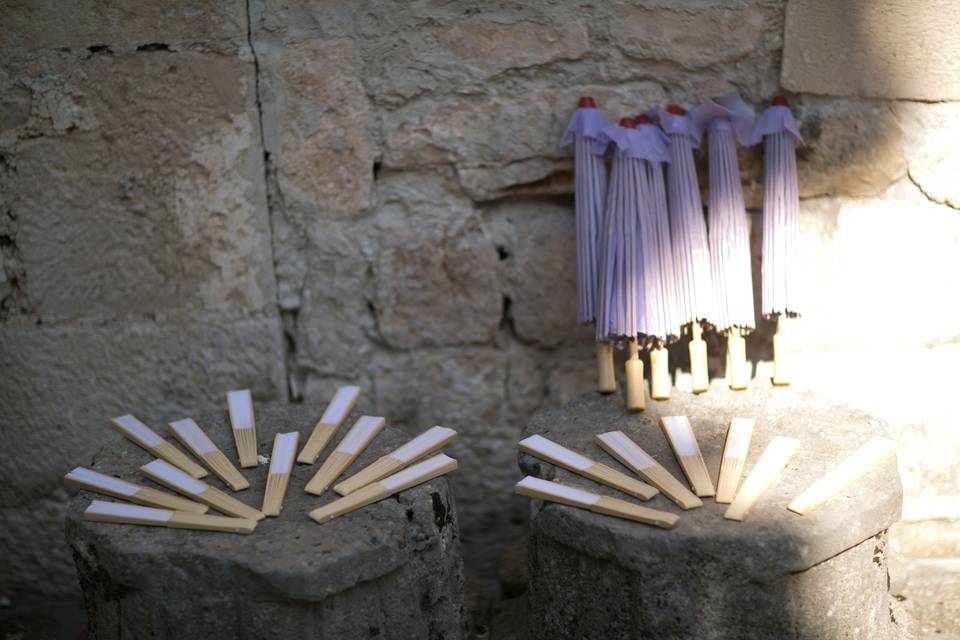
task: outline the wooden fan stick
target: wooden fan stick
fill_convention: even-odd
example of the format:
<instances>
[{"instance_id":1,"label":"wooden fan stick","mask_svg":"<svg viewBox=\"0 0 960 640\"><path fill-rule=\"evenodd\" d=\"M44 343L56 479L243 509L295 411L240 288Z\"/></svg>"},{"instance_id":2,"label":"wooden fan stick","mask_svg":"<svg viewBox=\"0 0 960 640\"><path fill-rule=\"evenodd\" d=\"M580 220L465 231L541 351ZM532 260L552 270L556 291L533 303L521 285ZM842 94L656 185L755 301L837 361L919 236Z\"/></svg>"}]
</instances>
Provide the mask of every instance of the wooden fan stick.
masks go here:
<instances>
[{"instance_id":1,"label":"wooden fan stick","mask_svg":"<svg viewBox=\"0 0 960 640\"><path fill-rule=\"evenodd\" d=\"M686 416L663 416L661 420L661 424L673 451L696 495L702 497L715 495L714 487L689 421Z\"/></svg>"},{"instance_id":2,"label":"wooden fan stick","mask_svg":"<svg viewBox=\"0 0 960 640\"><path fill-rule=\"evenodd\" d=\"M241 468L256 467L258 463L257 454L257 439L252 399L249 389L229 391L227 395L229 413L234 437Z\"/></svg>"},{"instance_id":3,"label":"wooden fan stick","mask_svg":"<svg viewBox=\"0 0 960 640\"><path fill-rule=\"evenodd\" d=\"M159 436L142 422L133 416L128 414L110 419L111 426L129 440L157 457L167 461L196 478L202 478L208 475L207 471L171 444Z\"/></svg>"},{"instance_id":4,"label":"wooden fan stick","mask_svg":"<svg viewBox=\"0 0 960 640\"><path fill-rule=\"evenodd\" d=\"M750 510L764 493L780 474L794 454L799 444L799 440L785 437L775 436L767 447L746 479L742 487L724 514L724 518L734 520L741 521L746 518Z\"/></svg>"},{"instance_id":5,"label":"wooden fan stick","mask_svg":"<svg viewBox=\"0 0 960 640\"><path fill-rule=\"evenodd\" d=\"M440 426L434 426L389 454L383 456L376 461L352 476L334 486L334 491L341 495L346 495L360 488L394 473L419 460L439 450L448 443L457 438L457 432L452 429Z\"/></svg>"},{"instance_id":6,"label":"wooden fan stick","mask_svg":"<svg viewBox=\"0 0 960 640\"><path fill-rule=\"evenodd\" d=\"M598 386L598 391L603 394L615 393L617 387L614 368L613 347L610 342L597 342L596 347Z\"/></svg>"},{"instance_id":7,"label":"wooden fan stick","mask_svg":"<svg viewBox=\"0 0 960 640\"><path fill-rule=\"evenodd\" d=\"M86 490L147 506L202 514L208 512L208 506L157 490L126 481L82 467L78 467L64 476L64 482L65 486Z\"/></svg>"},{"instance_id":8,"label":"wooden fan stick","mask_svg":"<svg viewBox=\"0 0 960 640\"><path fill-rule=\"evenodd\" d=\"M443 454L438 454L379 481L367 485L349 494L310 512L309 516L318 523L322 524L336 517L383 499L457 469L458 464L456 460Z\"/></svg>"},{"instance_id":9,"label":"wooden fan stick","mask_svg":"<svg viewBox=\"0 0 960 640\"><path fill-rule=\"evenodd\" d=\"M742 390L748 387L750 379L750 369L746 359L746 343L741 331L737 326L727 330L727 369L729 373L729 387L734 390Z\"/></svg>"},{"instance_id":10,"label":"wooden fan stick","mask_svg":"<svg viewBox=\"0 0 960 640\"><path fill-rule=\"evenodd\" d=\"M754 419L734 417L728 429L718 481L715 502L720 503L731 503L734 498L744 467L754 426Z\"/></svg>"},{"instance_id":11,"label":"wooden fan stick","mask_svg":"<svg viewBox=\"0 0 960 640\"><path fill-rule=\"evenodd\" d=\"M774 373L772 380L773 385L784 386L790 384L792 375L791 358L792 341L789 329L789 321L785 313L779 313L777 317L777 330L773 338Z\"/></svg>"},{"instance_id":12,"label":"wooden fan stick","mask_svg":"<svg viewBox=\"0 0 960 640\"><path fill-rule=\"evenodd\" d=\"M669 368L669 354L662 341L658 341L656 347L650 350L650 360L651 370L650 374L651 386L651 397L656 400L665 400L670 398L672 383Z\"/></svg>"},{"instance_id":13,"label":"wooden fan stick","mask_svg":"<svg viewBox=\"0 0 960 640\"><path fill-rule=\"evenodd\" d=\"M355 406L357 402L361 391L359 387L353 386L343 386L337 390L320 419L315 426L302 450L297 458L297 462L304 464L313 464L323 449Z\"/></svg>"},{"instance_id":14,"label":"wooden fan stick","mask_svg":"<svg viewBox=\"0 0 960 640\"><path fill-rule=\"evenodd\" d=\"M320 496L333 482L360 454L383 428L386 422L383 417L361 416L354 424L336 448L324 462L321 467L306 486L305 490L309 493Z\"/></svg>"},{"instance_id":15,"label":"wooden fan stick","mask_svg":"<svg viewBox=\"0 0 960 640\"><path fill-rule=\"evenodd\" d=\"M265 516L279 516L289 482L299 441L299 432L276 434L274 442L262 509Z\"/></svg>"},{"instance_id":16,"label":"wooden fan stick","mask_svg":"<svg viewBox=\"0 0 960 640\"><path fill-rule=\"evenodd\" d=\"M703 502L661 465L657 462L622 431L612 431L596 435L595 442L605 451L660 490L667 497L685 510L702 506Z\"/></svg>"},{"instance_id":17,"label":"wooden fan stick","mask_svg":"<svg viewBox=\"0 0 960 640\"><path fill-rule=\"evenodd\" d=\"M709 388L709 378L706 343L702 340L702 327L700 321L694 321L690 324L691 330L691 339L689 346L690 365L692 382L692 389L694 393L706 392Z\"/></svg>"},{"instance_id":18,"label":"wooden fan stick","mask_svg":"<svg viewBox=\"0 0 960 640\"><path fill-rule=\"evenodd\" d=\"M558 444L540 435L532 435L518 444L520 450L547 461L582 476L644 500L649 500L659 492L656 488L601 463L596 462Z\"/></svg>"},{"instance_id":19,"label":"wooden fan stick","mask_svg":"<svg viewBox=\"0 0 960 640\"><path fill-rule=\"evenodd\" d=\"M629 358L625 363L626 393L626 406L629 411L641 411L645 409L645 398L643 368L643 362L639 358L638 340L633 339L628 342L629 348Z\"/></svg>"},{"instance_id":20,"label":"wooden fan stick","mask_svg":"<svg viewBox=\"0 0 960 640\"><path fill-rule=\"evenodd\" d=\"M596 494L590 492L534 477L528 476L516 484L516 494L586 509L594 512L665 528L672 528L680 518L674 514L633 504L624 500Z\"/></svg>"},{"instance_id":21,"label":"wooden fan stick","mask_svg":"<svg viewBox=\"0 0 960 640\"><path fill-rule=\"evenodd\" d=\"M203 461L211 471L235 491L243 490L249 487L249 483L233 465L226 456L210 439L200 428L193 419L188 418L169 423L172 433L182 445Z\"/></svg>"},{"instance_id":22,"label":"wooden fan stick","mask_svg":"<svg viewBox=\"0 0 960 640\"><path fill-rule=\"evenodd\" d=\"M199 480L192 478L171 465L162 460L155 460L140 468L140 473L146 477L159 484L212 507L224 513L241 518L256 520L264 519L264 515L259 511L243 503L229 495Z\"/></svg>"},{"instance_id":23,"label":"wooden fan stick","mask_svg":"<svg viewBox=\"0 0 960 640\"><path fill-rule=\"evenodd\" d=\"M800 515L804 515L819 505L835 496L853 482L896 453L898 443L882 437L874 437L794 499L786 508Z\"/></svg>"},{"instance_id":24,"label":"wooden fan stick","mask_svg":"<svg viewBox=\"0 0 960 640\"><path fill-rule=\"evenodd\" d=\"M88 521L125 524L131 524L211 531L250 534L256 527L256 521L247 519L166 510L125 504L94 500L84 512L84 519Z\"/></svg>"}]
</instances>

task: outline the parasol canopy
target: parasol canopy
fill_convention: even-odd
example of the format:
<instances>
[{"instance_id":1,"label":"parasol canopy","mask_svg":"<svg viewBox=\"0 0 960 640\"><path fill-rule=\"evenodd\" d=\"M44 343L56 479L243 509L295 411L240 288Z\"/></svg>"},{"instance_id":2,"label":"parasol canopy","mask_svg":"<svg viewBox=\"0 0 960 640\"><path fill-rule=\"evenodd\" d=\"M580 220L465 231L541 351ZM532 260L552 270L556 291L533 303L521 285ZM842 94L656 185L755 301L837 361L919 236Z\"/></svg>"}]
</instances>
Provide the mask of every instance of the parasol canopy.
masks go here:
<instances>
[{"instance_id":1,"label":"parasol canopy","mask_svg":"<svg viewBox=\"0 0 960 640\"><path fill-rule=\"evenodd\" d=\"M785 98L777 95L758 120L754 128L752 142L759 143L762 139L764 146L764 167L762 251L762 312L764 316L783 314L788 316L797 315L801 307L798 297L799 243L799 198L795 146L804 142Z\"/></svg>"},{"instance_id":2,"label":"parasol canopy","mask_svg":"<svg viewBox=\"0 0 960 640\"><path fill-rule=\"evenodd\" d=\"M602 223L607 183L606 167L604 158L593 153L593 148L601 130L609 124L597 108L593 99L585 96L580 98L579 105L573 114L561 141L561 148L573 144L575 155L575 198L578 322L584 324L594 322L596 318L599 248L599 233Z\"/></svg>"},{"instance_id":3,"label":"parasol canopy","mask_svg":"<svg viewBox=\"0 0 960 640\"><path fill-rule=\"evenodd\" d=\"M598 153L613 153L601 241L601 253L596 335L598 340L636 339L642 323L643 311L641 304L643 285L641 268L640 231L638 215L638 165L641 160L634 156L634 133L632 120L625 118L617 125L604 128L595 148Z\"/></svg>"},{"instance_id":4,"label":"parasol canopy","mask_svg":"<svg viewBox=\"0 0 960 640\"><path fill-rule=\"evenodd\" d=\"M737 144L748 145L752 142L754 111L742 101L734 90L721 96L707 100L691 112L698 129L707 133L709 177L708 211L709 243L712 279L716 296L716 315L714 323L720 332L731 329L752 330L755 325L750 249L750 233L743 195L737 155Z\"/></svg>"},{"instance_id":5,"label":"parasol canopy","mask_svg":"<svg viewBox=\"0 0 960 640\"><path fill-rule=\"evenodd\" d=\"M662 129L669 139L670 162L667 171L668 205L673 256L676 273L679 321L681 325L702 320L715 321L716 307L712 281L708 237L692 150L700 145L700 132L691 117L680 106L672 105L666 109L657 108L650 114L656 117Z\"/></svg>"},{"instance_id":6,"label":"parasol canopy","mask_svg":"<svg viewBox=\"0 0 960 640\"><path fill-rule=\"evenodd\" d=\"M663 164L670 162L668 137L645 114L636 118L635 138L637 151L642 159L639 163L639 210L641 262L643 281L643 320L639 333L652 345L665 343L669 337L677 336L680 323L677 306L677 297Z\"/></svg>"}]
</instances>

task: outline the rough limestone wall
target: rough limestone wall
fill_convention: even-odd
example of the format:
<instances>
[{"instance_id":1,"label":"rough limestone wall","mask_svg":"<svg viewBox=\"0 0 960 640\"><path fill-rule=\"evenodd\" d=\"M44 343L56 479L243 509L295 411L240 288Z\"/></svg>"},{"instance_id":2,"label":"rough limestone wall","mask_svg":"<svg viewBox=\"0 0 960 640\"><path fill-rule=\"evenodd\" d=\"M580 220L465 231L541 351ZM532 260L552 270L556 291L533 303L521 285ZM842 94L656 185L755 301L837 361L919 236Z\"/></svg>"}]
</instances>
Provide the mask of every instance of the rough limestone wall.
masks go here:
<instances>
[{"instance_id":1,"label":"rough limestone wall","mask_svg":"<svg viewBox=\"0 0 960 640\"><path fill-rule=\"evenodd\" d=\"M68 466L82 461L107 437L103 417L131 409L156 424L221 404L224 390L250 384L257 398L323 403L337 385L350 381L367 389L361 405L412 431L440 422L463 431L454 452L463 461L455 481L469 569L488 577L503 542L520 535L523 510L509 490L516 474L514 441L527 415L591 389L591 331L575 328L571 160L556 145L578 94L591 93L610 118L669 101L684 103L734 87L755 103L786 87L810 145L799 154L809 316L799 331L807 350L799 380L884 416L909 439L900 457L906 492L904 546L930 531L928 520L960 518L960 443L949 393L960 345L957 296L949 292L950 275L960 269L960 188L955 178L960 162L960 76L952 66L960 56L932 56L919 43L930 37L957 47L952 3L862 2L836 16L812 0L705 0L615 3L208 1L145 6L132 0L81 3L68 14L53 0L4 4L0 14L0 300L0 420L8 453L1 471L0 594L25 586L51 594L75 589L59 520L64 505L58 478ZM760 155L756 149L742 152L745 186L754 221L758 220ZM922 31L891 31L902 12L925 16ZM770 327L764 326L750 345L756 358L768 357ZM898 56L864 54L889 48L892 37Z\"/></svg>"}]
</instances>

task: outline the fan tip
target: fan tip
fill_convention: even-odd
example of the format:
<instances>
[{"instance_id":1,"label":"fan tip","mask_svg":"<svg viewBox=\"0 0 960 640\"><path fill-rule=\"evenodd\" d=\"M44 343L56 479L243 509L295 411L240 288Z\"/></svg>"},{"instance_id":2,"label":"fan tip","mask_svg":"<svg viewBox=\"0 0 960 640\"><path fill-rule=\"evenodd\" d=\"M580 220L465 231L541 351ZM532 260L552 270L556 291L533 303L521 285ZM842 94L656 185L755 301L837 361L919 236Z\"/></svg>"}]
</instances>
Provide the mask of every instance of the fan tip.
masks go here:
<instances>
[{"instance_id":1,"label":"fan tip","mask_svg":"<svg viewBox=\"0 0 960 640\"><path fill-rule=\"evenodd\" d=\"M596 108L596 104L594 98L590 96L580 96L578 104L578 108Z\"/></svg>"},{"instance_id":2,"label":"fan tip","mask_svg":"<svg viewBox=\"0 0 960 640\"><path fill-rule=\"evenodd\" d=\"M666 109L668 113L675 115L684 115L686 112L684 108L679 105L675 104L671 104Z\"/></svg>"},{"instance_id":3,"label":"fan tip","mask_svg":"<svg viewBox=\"0 0 960 640\"><path fill-rule=\"evenodd\" d=\"M771 102L772 106L779 106L788 107L789 105L787 100L785 96L781 95L777 95L772 98Z\"/></svg>"}]
</instances>

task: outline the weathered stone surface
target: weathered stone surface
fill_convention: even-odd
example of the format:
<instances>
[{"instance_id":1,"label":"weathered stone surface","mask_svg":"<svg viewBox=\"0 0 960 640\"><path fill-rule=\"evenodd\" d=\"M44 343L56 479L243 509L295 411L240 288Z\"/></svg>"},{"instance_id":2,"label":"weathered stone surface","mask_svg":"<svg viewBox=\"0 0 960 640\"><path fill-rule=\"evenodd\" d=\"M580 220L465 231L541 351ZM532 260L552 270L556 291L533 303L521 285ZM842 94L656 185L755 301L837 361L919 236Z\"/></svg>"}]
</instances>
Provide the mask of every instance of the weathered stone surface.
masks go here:
<instances>
[{"instance_id":1,"label":"weathered stone surface","mask_svg":"<svg viewBox=\"0 0 960 640\"><path fill-rule=\"evenodd\" d=\"M186 637L230 638L251 635L261 638L311 637L350 638L375 636L389 638L436 637L460 638L464 629L463 586L456 508L445 478L437 479L319 526L306 516L310 510L333 499L332 491L319 500L301 490L318 466L295 465L281 516L260 522L255 532L248 536L84 522L80 517L91 496L84 491L72 500L67 522L67 539L74 553L87 604L91 635L99 638ZM305 439L324 407L317 405L298 406L256 405L260 453L269 452L275 433L296 430ZM136 469L150 457L126 441L118 441L97 454L93 467L129 479L137 479ZM349 467L347 475L360 469L405 441L401 433L388 429ZM235 452L225 410L197 418L213 440L228 454ZM252 487L236 497L255 506L262 497L267 475L265 465L244 472Z\"/></svg>"},{"instance_id":2,"label":"weathered stone surface","mask_svg":"<svg viewBox=\"0 0 960 640\"><path fill-rule=\"evenodd\" d=\"M180 0L154 5L145 5L135 0L89 0L73 4L67 12L57 0L15 0L0 7L0 21L5 25L0 37L0 50L15 51L69 48L85 50L89 47L109 47L112 51L132 50L139 46L162 44L172 47L184 47L203 41L207 46L221 45L236 50L246 39L247 21L245 3L241 0L229 0L225 2L193 2Z\"/></svg>"},{"instance_id":3,"label":"weathered stone surface","mask_svg":"<svg viewBox=\"0 0 960 640\"><path fill-rule=\"evenodd\" d=\"M0 423L8 438L8 459L0 471L0 505L14 507L47 496L67 470L87 461L102 444L117 437L105 422L111 416L132 412L156 427L203 409L223 406L225 391L250 386L256 398L277 399L285 397L279 324L275 317L260 319L172 324L143 323L132 325L86 327L66 326L36 327L0 327L0 403L4 408Z\"/></svg>"},{"instance_id":4,"label":"weathered stone surface","mask_svg":"<svg viewBox=\"0 0 960 640\"><path fill-rule=\"evenodd\" d=\"M946 294L942 279L930 275L956 272L960 265L960 219L953 210L930 202L909 181L900 181L880 197L865 199L810 199L801 202L801 252L804 268L801 274L801 290L804 296L803 321L798 324L798 342L807 350L839 348L853 349L882 345L886 348L927 345L956 339L959 333L956 318L960 315L960 298Z\"/></svg>"},{"instance_id":5,"label":"weathered stone surface","mask_svg":"<svg viewBox=\"0 0 960 640\"><path fill-rule=\"evenodd\" d=\"M296 293L297 305L296 327L287 327L296 343L296 366L304 374L354 378L363 370L373 348L369 338L376 335L375 316L368 303L372 299L371 254L375 253L367 226L337 221L332 221L310 235L305 253L306 273L301 290Z\"/></svg>"},{"instance_id":6,"label":"weathered stone surface","mask_svg":"<svg viewBox=\"0 0 960 640\"><path fill-rule=\"evenodd\" d=\"M953 103L927 104L908 102L897 102L892 108L903 129L903 145L910 177L930 200L949 205L956 209L960 208L960 185L955 177L960 174L960 150L956 142L960 137L960 105Z\"/></svg>"},{"instance_id":7,"label":"weathered stone surface","mask_svg":"<svg viewBox=\"0 0 960 640\"><path fill-rule=\"evenodd\" d=\"M576 332L576 273L570 266L576 264L575 223L571 204L566 201L508 199L499 202L484 212L499 252L506 279L505 295L510 299L510 314L517 336L523 340L546 346L555 346Z\"/></svg>"},{"instance_id":8,"label":"weathered stone surface","mask_svg":"<svg viewBox=\"0 0 960 640\"><path fill-rule=\"evenodd\" d=\"M772 41L779 44L779 35L773 27L781 18L778 7L761 3L724 2L686 3L681 6L671 6L660 3L618 4L610 9L610 37L613 42L630 57L644 59L669 60L686 68L692 69L735 63ZM718 31L724 34L723 38L710 37Z\"/></svg>"},{"instance_id":9,"label":"weathered stone surface","mask_svg":"<svg viewBox=\"0 0 960 640\"><path fill-rule=\"evenodd\" d=\"M806 98L794 108L806 145L798 149L798 185L802 185L801 197L824 195L867 196L878 195L907 173L901 144L903 133L890 106L884 103ZM762 185L761 173L757 175L758 181Z\"/></svg>"},{"instance_id":10,"label":"weathered stone surface","mask_svg":"<svg viewBox=\"0 0 960 640\"><path fill-rule=\"evenodd\" d=\"M890 528L892 551L903 557L934 559L960 558L960 521L943 519L941 520L931 520L915 523L901 521Z\"/></svg>"},{"instance_id":11,"label":"weathered stone surface","mask_svg":"<svg viewBox=\"0 0 960 640\"><path fill-rule=\"evenodd\" d=\"M31 596L79 598L79 588L69 549L63 542L63 521L68 503L67 496L62 488L56 488L49 495L32 499L28 495L14 503L8 501L9 496L5 496L0 508L0 521L4 522L0 536L0 594L12 599L14 606L19 606L25 597ZM9 493L10 482L4 480L4 493Z\"/></svg>"},{"instance_id":12,"label":"weathered stone surface","mask_svg":"<svg viewBox=\"0 0 960 640\"><path fill-rule=\"evenodd\" d=\"M263 61L270 99L263 106L269 125L265 132L267 146L272 156L285 206L296 207L311 217L350 217L362 212L370 205L375 150L369 131L371 117L367 97L360 79L354 48L350 40L340 39L328 42L314 41L292 44L278 50L266 49Z\"/></svg>"},{"instance_id":13,"label":"weathered stone surface","mask_svg":"<svg viewBox=\"0 0 960 640\"><path fill-rule=\"evenodd\" d=\"M569 345L560 346L549 354L547 367L548 373L545 405L550 408L558 407L596 388L596 366L594 332L592 326L584 326L577 329L575 342Z\"/></svg>"},{"instance_id":14,"label":"weathered stone surface","mask_svg":"<svg viewBox=\"0 0 960 640\"><path fill-rule=\"evenodd\" d=\"M897 640L914 638L915 621L887 593L886 533L881 533L806 571L748 578L736 570L719 566L722 562L705 562L700 558L688 560L673 556L651 562L641 571L633 571L618 563L577 552L539 527L531 540L531 563L535 568L529 590L528 638L624 638L649 637L707 639L767 637L774 638L871 638Z\"/></svg>"},{"instance_id":15,"label":"weathered stone surface","mask_svg":"<svg viewBox=\"0 0 960 640\"><path fill-rule=\"evenodd\" d=\"M888 423L900 442L898 465L904 487L904 521L913 522L960 519L960 468L957 464L960 454L960 435L954 427L956 420L953 371L960 356L960 345L953 343L930 348L894 349L868 348L856 351L811 352L797 354L795 386L813 390L830 398L835 402L842 402L879 416ZM905 375L891 375L892 366Z\"/></svg>"},{"instance_id":16,"label":"weathered stone surface","mask_svg":"<svg viewBox=\"0 0 960 640\"><path fill-rule=\"evenodd\" d=\"M621 115L634 115L639 108L648 108L662 102L665 93L660 85L648 82L613 88L586 84L567 88L524 92L519 97L488 96L467 101L451 98L437 101L428 111L417 103L386 113L384 120L384 165L388 167L407 167L453 162L471 172L490 165L507 165L540 157L549 158L569 157L569 151L560 150L559 143L578 96L584 94L592 95L608 118L615 119ZM478 193L493 192L505 186L503 176L487 176L488 183L479 180L475 173L467 183ZM528 180L537 175L520 172L521 179Z\"/></svg>"},{"instance_id":17,"label":"weathered stone surface","mask_svg":"<svg viewBox=\"0 0 960 640\"><path fill-rule=\"evenodd\" d=\"M497 549L520 534L522 522L522 504L514 499L509 489L518 476L514 466L514 444L518 437L518 425L504 420L509 387L507 377L509 357L504 351L491 347L452 347L440 349L421 349L406 353L383 353L374 358L370 365L376 413L387 416L390 424L399 426L410 433L417 433L434 424L442 424L460 431L459 439L450 446L450 455L460 460L460 471L451 478L457 495L460 518L464 525L465 556L473 569L482 575L494 575L497 557L490 549Z\"/></svg>"},{"instance_id":18,"label":"weathered stone surface","mask_svg":"<svg viewBox=\"0 0 960 640\"><path fill-rule=\"evenodd\" d=\"M377 101L388 104L401 103L425 92L452 90L465 91L481 89L484 82L509 71L517 72L575 59L586 54L589 47L587 29L576 19L555 19L556 9L546 5L511 6L481 5L467 8L430 2L423 4L375 4L364 6L265 3L262 26L291 41L309 37L351 37L357 40L364 53L366 82Z\"/></svg>"},{"instance_id":19,"label":"weathered stone surface","mask_svg":"<svg viewBox=\"0 0 960 640\"><path fill-rule=\"evenodd\" d=\"M920 637L925 639L956 640L960 637L960 599L955 597L958 581L960 577L960 560L956 557L945 559L910 559L894 554L891 558L890 568L891 580L891 591L913 611L921 631Z\"/></svg>"},{"instance_id":20,"label":"weathered stone surface","mask_svg":"<svg viewBox=\"0 0 960 640\"><path fill-rule=\"evenodd\" d=\"M680 520L672 531L644 526L566 506L532 503L530 569L531 635L544 638L619 637L731 638L745 637L852 637L851 628L871 638L902 638L899 625L891 619L886 566L886 529L900 517L901 488L894 459L889 461L829 502L802 518L784 509L786 503L870 436L886 432L882 421L856 410L831 404L813 393L757 386L747 394L716 388L701 396L676 391L669 401L649 404L644 414L626 414L620 394L605 397L593 394L532 418L524 434L539 433L607 464L619 465L591 442L596 433L616 429L625 431L679 479L682 474L656 421L663 415L688 415L713 476L719 466L727 424L733 415L757 418L745 475L774 434L800 438L800 448L776 483L766 492L743 524L721 518L726 507L707 499L703 507L682 512L661 495L647 505L680 513ZM521 453L520 466L524 472L613 495L614 491Z\"/></svg>"},{"instance_id":21,"label":"weathered stone surface","mask_svg":"<svg viewBox=\"0 0 960 640\"><path fill-rule=\"evenodd\" d=\"M960 95L960 39L955 26L960 19L960 6L950 0L919 2L911 0L861 0L845 3L825 3L814 0L795 0L787 3L782 76L783 85L791 90L820 94L847 96L853 95L926 100L957 100Z\"/></svg>"},{"instance_id":22,"label":"weathered stone surface","mask_svg":"<svg viewBox=\"0 0 960 640\"><path fill-rule=\"evenodd\" d=\"M72 54L51 54L16 66L18 86L29 88L32 101L31 117L15 129L16 137L8 150L12 171L2 173L3 188L17 195L9 207L16 226L16 245L26 273L25 290L31 309L44 319L110 318L118 314L139 317L187 310L262 311L276 304L254 90L253 65L233 58L192 52L152 52L121 55L101 55L86 59Z\"/></svg>"},{"instance_id":23,"label":"weathered stone surface","mask_svg":"<svg viewBox=\"0 0 960 640\"><path fill-rule=\"evenodd\" d=\"M380 333L390 345L402 348L490 342L500 321L502 304L498 275L498 259L496 249L484 233L476 218L437 227L430 225L413 225L381 238L380 250L374 270L375 286L374 301Z\"/></svg>"}]
</instances>

